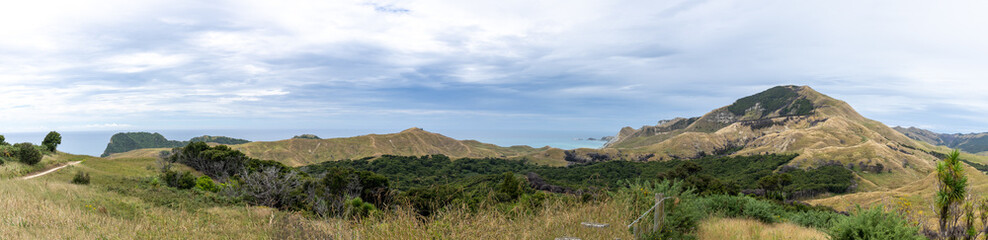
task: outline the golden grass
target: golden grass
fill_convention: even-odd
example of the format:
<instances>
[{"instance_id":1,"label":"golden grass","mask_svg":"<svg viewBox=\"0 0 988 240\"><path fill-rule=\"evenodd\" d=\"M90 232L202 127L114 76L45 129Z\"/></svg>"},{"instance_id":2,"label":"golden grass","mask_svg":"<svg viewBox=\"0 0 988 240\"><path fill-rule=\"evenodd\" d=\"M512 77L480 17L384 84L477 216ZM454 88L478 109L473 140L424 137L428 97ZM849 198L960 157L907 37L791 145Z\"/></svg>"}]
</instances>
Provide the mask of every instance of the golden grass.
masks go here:
<instances>
[{"instance_id":1,"label":"golden grass","mask_svg":"<svg viewBox=\"0 0 988 240\"><path fill-rule=\"evenodd\" d=\"M583 239L632 239L624 225L631 214L619 202L612 200L594 203L584 203L555 200L546 203L544 208L534 213L516 214L506 213L491 209L473 213L465 209L455 209L424 219L408 209L397 209L361 220L307 218L298 213L279 211L263 207L229 206L224 207L186 208L159 205L108 187L122 181L130 181L155 174L148 166L155 163L153 159L111 159L93 158L82 163L39 178L28 180L0 180L0 210L0 235L4 239L278 239L551 239L559 237L575 237ZM92 173L92 185L77 185L68 183L72 175L80 170ZM606 223L612 225L605 228L590 228L582 226L581 222Z\"/></svg>"},{"instance_id":2,"label":"golden grass","mask_svg":"<svg viewBox=\"0 0 988 240\"><path fill-rule=\"evenodd\" d=\"M818 230L799 226L789 223L768 224L760 222L756 220L746 219L720 218L710 218L700 223L698 234L698 239L725 240L779 239L791 239L810 240L817 239L821 240L828 239L828 235Z\"/></svg>"},{"instance_id":3,"label":"golden grass","mask_svg":"<svg viewBox=\"0 0 988 240\"><path fill-rule=\"evenodd\" d=\"M69 162L91 159L94 157L82 155L76 155L59 152L55 154L44 155L41 161L34 165L29 165L21 163L17 161L5 161L0 167L0 179L5 179L23 176L31 173L38 172Z\"/></svg>"},{"instance_id":4,"label":"golden grass","mask_svg":"<svg viewBox=\"0 0 988 240\"><path fill-rule=\"evenodd\" d=\"M575 237L585 239L631 239L623 224L628 215L614 202L568 204L564 202L550 203L541 213L513 215L491 210L473 214L465 210L452 210L423 221L409 210L397 210L359 221L339 219L318 220L308 219L293 213L277 211L262 207L217 207L193 211L174 210L145 203L138 199L81 185L70 184L63 181L9 180L0 182L0 190L6 194L0 201L0 207L5 210L0 216L0 236L15 239L55 239L68 238L91 239L246 239L322 238L329 236L339 239L552 239L558 237ZM586 221L612 224L606 228L588 228L579 224Z\"/></svg>"},{"instance_id":5,"label":"golden grass","mask_svg":"<svg viewBox=\"0 0 988 240\"><path fill-rule=\"evenodd\" d=\"M256 214L248 208L234 209L217 208L191 212L152 206L139 200L104 191L99 191L88 186L75 185L64 182L25 180L8 180L0 182L0 191L6 195L0 199L0 206L4 211L0 216L0 236L12 239L60 239L67 238L90 239L150 239L255 238L263 235L265 231L263 217ZM106 206L126 206L128 212L121 209ZM130 215L128 211L132 211L137 214Z\"/></svg>"}]
</instances>

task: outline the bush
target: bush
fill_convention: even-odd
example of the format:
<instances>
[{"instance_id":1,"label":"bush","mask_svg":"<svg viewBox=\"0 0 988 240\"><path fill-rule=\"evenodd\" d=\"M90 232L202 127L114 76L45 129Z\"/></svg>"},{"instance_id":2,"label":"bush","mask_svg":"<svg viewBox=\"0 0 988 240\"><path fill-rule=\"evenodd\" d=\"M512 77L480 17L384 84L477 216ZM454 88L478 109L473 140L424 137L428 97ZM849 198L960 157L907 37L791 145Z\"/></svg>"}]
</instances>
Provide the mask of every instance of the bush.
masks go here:
<instances>
[{"instance_id":1,"label":"bush","mask_svg":"<svg viewBox=\"0 0 988 240\"><path fill-rule=\"evenodd\" d=\"M365 217L376 212L377 208L372 204L364 202L361 198L357 197L352 199L347 202L347 212L349 216L356 217Z\"/></svg>"},{"instance_id":2,"label":"bush","mask_svg":"<svg viewBox=\"0 0 988 240\"><path fill-rule=\"evenodd\" d=\"M831 211L805 211L803 212L798 212L790 214L788 218L791 222L802 226L820 229L830 229L839 221L847 217L839 213Z\"/></svg>"},{"instance_id":3,"label":"bush","mask_svg":"<svg viewBox=\"0 0 988 240\"><path fill-rule=\"evenodd\" d=\"M47 134L42 143L42 147L43 145L48 151L52 152L56 152L56 147L60 144L62 139L60 134L59 133L55 131L51 131L51 132Z\"/></svg>"},{"instance_id":4,"label":"bush","mask_svg":"<svg viewBox=\"0 0 988 240\"><path fill-rule=\"evenodd\" d=\"M88 185L90 182L90 176L89 174L79 170L73 178L71 182L75 184L79 184Z\"/></svg>"},{"instance_id":5,"label":"bush","mask_svg":"<svg viewBox=\"0 0 988 240\"><path fill-rule=\"evenodd\" d=\"M180 173L173 171L168 171L163 174L162 179L168 186L173 187L180 189L188 189L192 188L196 186L196 178L189 172L184 172Z\"/></svg>"},{"instance_id":6,"label":"bush","mask_svg":"<svg viewBox=\"0 0 988 240\"><path fill-rule=\"evenodd\" d=\"M919 232L919 228L909 224L905 217L893 212L885 212L881 207L875 207L865 210L863 210L859 207L854 215L837 221L835 225L829 232L831 239L837 240L852 239L858 240L873 239L926 239Z\"/></svg>"},{"instance_id":7,"label":"bush","mask_svg":"<svg viewBox=\"0 0 988 240\"><path fill-rule=\"evenodd\" d=\"M5 137L2 135L0 135L0 146L9 146L10 144L5 141Z\"/></svg>"},{"instance_id":8,"label":"bush","mask_svg":"<svg viewBox=\"0 0 988 240\"><path fill-rule=\"evenodd\" d=\"M760 200L747 196L716 195L712 195L699 200L702 204L701 212L716 214L727 217L738 218L752 218L767 223L773 223L780 222L785 214L783 207L766 200Z\"/></svg>"},{"instance_id":9,"label":"bush","mask_svg":"<svg viewBox=\"0 0 988 240\"><path fill-rule=\"evenodd\" d=\"M29 143L19 143L15 145L17 151L17 155L19 160L23 163L30 165L34 165L41 161L42 157L41 153L33 144Z\"/></svg>"},{"instance_id":10,"label":"bush","mask_svg":"<svg viewBox=\"0 0 988 240\"><path fill-rule=\"evenodd\" d=\"M210 177L206 176L202 176L196 179L195 189L202 191L211 192L217 192L220 190L220 186L215 183Z\"/></svg>"}]
</instances>

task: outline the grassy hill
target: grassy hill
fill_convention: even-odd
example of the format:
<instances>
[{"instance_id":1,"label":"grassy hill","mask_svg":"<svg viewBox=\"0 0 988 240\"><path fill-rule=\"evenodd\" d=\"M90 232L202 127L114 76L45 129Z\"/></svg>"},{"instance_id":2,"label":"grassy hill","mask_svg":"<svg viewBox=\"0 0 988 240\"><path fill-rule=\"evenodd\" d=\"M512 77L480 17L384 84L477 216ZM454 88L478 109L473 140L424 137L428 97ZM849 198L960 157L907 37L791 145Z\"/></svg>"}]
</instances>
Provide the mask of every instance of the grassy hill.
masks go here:
<instances>
[{"instance_id":1,"label":"grassy hill","mask_svg":"<svg viewBox=\"0 0 988 240\"><path fill-rule=\"evenodd\" d=\"M276 160L290 166L300 166L322 162L349 159L356 159L386 155L396 155L415 156L441 154L455 158L469 157L474 158L511 158L525 155L546 149L539 149L523 146L502 147L471 140L458 140L417 128L412 128L393 134L374 134L344 138L320 139L292 139L270 142L255 142L230 146L234 149L239 150L254 158ZM544 161L540 163L548 164L559 164L564 162L560 161L552 162Z\"/></svg>"},{"instance_id":2,"label":"grassy hill","mask_svg":"<svg viewBox=\"0 0 988 240\"><path fill-rule=\"evenodd\" d=\"M898 131L913 139L935 145L939 145L959 149L966 152L975 153L988 154L988 133L977 133L963 134L959 133L951 134L936 133L928 130L913 127L905 128L899 126L892 128Z\"/></svg>"},{"instance_id":3,"label":"grassy hill","mask_svg":"<svg viewBox=\"0 0 988 240\"><path fill-rule=\"evenodd\" d=\"M779 86L754 95L739 99L735 103L712 111L700 117L676 119L637 129L625 128L603 149L582 149L570 152L573 159L589 158L661 161L671 159L691 159L711 155L747 155L773 153L800 154L787 165L801 168L813 168L825 165L840 164L854 170L866 185L874 184L876 188L891 189L924 177L932 170L936 158L922 149L911 139L879 122L863 117L846 103L820 93L807 86Z\"/></svg>"}]
</instances>

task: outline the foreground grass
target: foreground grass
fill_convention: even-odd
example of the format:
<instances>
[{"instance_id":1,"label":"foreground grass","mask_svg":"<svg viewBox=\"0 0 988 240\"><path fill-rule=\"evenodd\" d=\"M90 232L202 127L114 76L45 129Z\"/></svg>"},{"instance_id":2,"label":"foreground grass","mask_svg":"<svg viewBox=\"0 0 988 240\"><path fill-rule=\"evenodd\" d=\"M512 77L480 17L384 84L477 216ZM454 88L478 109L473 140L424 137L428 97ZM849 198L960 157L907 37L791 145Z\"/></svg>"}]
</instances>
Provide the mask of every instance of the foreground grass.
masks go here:
<instances>
[{"instance_id":1,"label":"foreground grass","mask_svg":"<svg viewBox=\"0 0 988 240\"><path fill-rule=\"evenodd\" d=\"M311 218L298 213L279 211L263 207L252 207L227 203L214 194L150 185L147 180L155 175L152 159L113 159L91 158L78 165L65 168L49 175L29 180L8 179L0 181L0 190L4 195L0 202L0 235L11 239L57 239L68 238L91 239L368 239L551 239L561 237L575 237L585 239L631 239L630 235L623 225L630 214L615 201L588 203L559 200L549 201L540 209L530 213L490 210L472 213L466 209L452 209L429 218L422 218L409 209L392 209L362 220ZM92 185L76 185L68 182L77 171L89 172L92 177ZM582 226L581 222L606 223L612 225L605 228L590 228Z\"/></svg>"},{"instance_id":2,"label":"foreground grass","mask_svg":"<svg viewBox=\"0 0 988 240\"><path fill-rule=\"evenodd\" d=\"M8 179L22 176L54 167L68 162L96 159L93 157L82 155L76 155L59 152L55 154L48 154L44 155L41 161L34 165L28 165L17 161L13 158L6 159L2 165L0 165L0 179Z\"/></svg>"},{"instance_id":3,"label":"foreground grass","mask_svg":"<svg viewBox=\"0 0 988 240\"><path fill-rule=\"evenodd\" d=\"M718 218L710 218L700 223L698 234L698 239L725 240L779 239L799 239L812 240L816 239L821 240L828 239L828 235L818 230L810 228L803 227L789 223L766 224L756 220L746 219Z\"/></svg>"}]
</instances>

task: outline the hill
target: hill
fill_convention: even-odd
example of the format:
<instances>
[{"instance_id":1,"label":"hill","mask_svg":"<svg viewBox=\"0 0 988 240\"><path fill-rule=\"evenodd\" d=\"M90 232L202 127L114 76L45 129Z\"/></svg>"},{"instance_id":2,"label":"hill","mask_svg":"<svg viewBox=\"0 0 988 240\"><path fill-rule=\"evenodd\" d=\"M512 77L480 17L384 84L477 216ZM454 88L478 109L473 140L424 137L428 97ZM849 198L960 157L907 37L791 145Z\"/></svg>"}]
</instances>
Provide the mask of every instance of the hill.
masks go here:
<instances>
[{"instance_id":1,"label":"hill","mask_svg":"<svg viewBox=\"0 0 988 240\"><path fill-rule=\"evenodd\" d=\"M742 98L727 106L716 109L700 117L683 118L661 121L656 126L646 126L636 129L625 127L603 149L579 149L565 152L565 158L569 161L594 161L616 159L651 161L674 159L693 159L711 155L751 155L771 153L788 154L795 153L800 155L786 165L801 168L815 168L827 165L841 165L853 170L862 178L860 185L885 189L898 187L907 182L914 181L926 176L933 168L934 156L911 139L879 122L863 117L846 103L820 93L807 86L778 86L754 95Z\"/></svg>"},{"instance_id":2,"label":"hill","mask_svg":"<svg viewBox=\"0 0 988 240\"><path fill-rule=\"evenodd\" d=\"M988 133L973 133L965 134L957 133L951 134L937 133L927 130L913 127L905 128L897 126L897 127L892 128L913 139L929 143L935 145L945 146L951 148L955 148L972 153L988 153Z\"/></svg>"},{"instance_id":3,"label":"hill","mask_svg":"<svg viewBox=\"0 0 988 240\"><path fill-rule=\"evenodd\" d=\"M101 157L107 157L115 153L122 153L138 149L157 148L171 148L184 146L191 142L206 142L224 144L239 144L248 143L251 141L221 136L212 136L206 135L192 138L188 141L183 141L169 140L159 133L138 132L115 133L111 138Z\"/></svg>"},{"instance_id":4,"label":"hill","mask_svg":"<svg viewBox=\"0 0 988 240\"><path fill-rule=\"evenodd\" d=\"M411 128L398 133L388 134L372 134L345 138L315 139L296 138L285 140L269 142L255 142L230 146L234 149L239 150L254 158L276 160L290 166L299 166L334 160L355 159L385 155L392 155L415 156L440 154L455 158L513 158L549 149L545 148L538 149L527 146L521 146L503 147L492 144L483 143L473 140L458 140L436 133L429 132L419 128ZM562 164L561 160L554 162L540 162L538 157L535 162L553 165Z\"/></svg>"}]
</instances>

